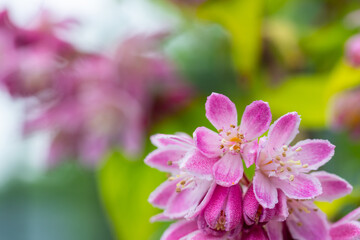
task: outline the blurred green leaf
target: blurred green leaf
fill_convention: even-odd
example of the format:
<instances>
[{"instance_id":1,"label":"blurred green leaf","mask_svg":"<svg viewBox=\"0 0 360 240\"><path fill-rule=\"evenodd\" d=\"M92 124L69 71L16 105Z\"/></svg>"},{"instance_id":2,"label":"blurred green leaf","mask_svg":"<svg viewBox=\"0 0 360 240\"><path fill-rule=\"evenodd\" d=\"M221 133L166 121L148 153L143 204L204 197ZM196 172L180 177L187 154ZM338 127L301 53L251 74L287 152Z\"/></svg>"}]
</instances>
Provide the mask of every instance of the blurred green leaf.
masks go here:
<instances>
[{"instance_id":1,"label":"blurred green leaf","mask_svg":"<svg viewBox=\"0 0 360 240\"><path fill-rule=\"evenodd\" d=\"M170 40L165 49L172 59L176 62L180 72L196 87L198 91L204 94L209 94L214 91L228 92L233 90L233 86L236 85L236 74L231 57L231 49L227 33L220 26L213 24L208 25L192 24L190 28Z\"/></svg>"},{"instance_id":2,"label":"blurred green leaf","mask_svg":"<svg viewBox=\"0 0 360 240\"><path fill-rule=\"evenodd\" d=\"M150 194L161 182L165 180L165 173L162 173L145 165L142 160L134 162L129 161L120 152L113 152L107 159L100 171L98 177L101 195L107 211L112 222L118 239L158 239L167 224L161 223L149 223L150 217L160 212L149 204L147 200Z\"/></svg>"},{"instance_id":3,"label":"blurred green leaf","mask_svg":"<svg viewBox=\"0 0 360 240\"><path fill-rule=\"evenodd\" d=\"M330 79L328 84L326 88L326 97L329 98L333 95L340 92L354 87L360 84L360 68L355 68L351 66L344 60L343 60L339 62L330 75Z\"/></svg>"},{"instance_id":4,"label":"blurred green leaf","mask_svg":"<svg viewBox=\"0 0 360 240\"><path fill-rule=\"evenodd\" d=\"M263 0L229 0L225 1L210 1L200 6L197 13L200 18L216 22L220 24L229 31L231 37L235 64L244 76L251 78L256 70L258 65L261 45L261 28L264 4Z\"/></svg>"},{"instance_id":5,"label":"blurred green leaf","mask_svg":"<svg viewBox=\"0 0 360 240\"><path fill-rule=\"evenodd\" d=\"M18 180L10 182L7 186L1 189L0 196L0 239L23 240L96 240L100 239L105 240L110 240L114 239L107 219L98 196L96 177L92 170L86 169L77 163L71 163L67 162L61 164L55 168L50 170L42 176L31 182L26 182Z\"/></svg>"},{"instance_id":6,"label":"blurred green leaf","mask_svg":"<svg viewBox=\"0 0 360 240\"><path fill-rule=\"evenodd\" d=\"M304 76L298 76L287 79L280 87L274 88L263 88L258 91L258 98L269 102L271 110L273 114L273 120L276 120L276 117L282 116L288 112L296 111L301 115L302 121L301 123L302 127L307 127L312 128L325 126L326 114L326 109L327 103L324 98L324 90L327 80L326 76L320 75L308 75Z\"/></svg>"}]
</instances>

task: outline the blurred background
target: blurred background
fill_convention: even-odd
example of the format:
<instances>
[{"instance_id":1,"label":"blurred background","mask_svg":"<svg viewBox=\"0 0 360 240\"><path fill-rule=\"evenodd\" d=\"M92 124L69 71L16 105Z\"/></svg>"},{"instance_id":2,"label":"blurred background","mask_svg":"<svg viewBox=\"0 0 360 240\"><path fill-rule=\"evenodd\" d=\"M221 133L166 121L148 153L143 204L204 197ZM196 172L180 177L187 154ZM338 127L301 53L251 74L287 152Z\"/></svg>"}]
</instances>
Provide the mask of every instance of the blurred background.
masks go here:
<instances>
[{"instance_id":1,"label":"blurred background","mask_svg":"<svg viewBox=\"0 0 360 240\"><path fill-rule=\"evenodd\" d=\"M144 156L154 149L149 140L149 136L156 133L193 132L197 126L211 127L206 118L204 104L208 95L214 92L226 94L236 103L239 113L252 101L259 99L269 102L274 120L289 111L297 111L302 117L300 133L296 140L308 138L326 138L336 145L336 155L323 169L347 179L354 187L353 194L329 204L318 203L332 221L338 219L350 210L360 205L360 65L360 8L358 0L81 0L63 1L55 0L0 0L0 86L0 239L22 240L159 239L168 223L150 223L149 218L160 211L146 202L149 194L166 178L166 174L150 168L143 163Z\"/></svg>"}]
</instances>

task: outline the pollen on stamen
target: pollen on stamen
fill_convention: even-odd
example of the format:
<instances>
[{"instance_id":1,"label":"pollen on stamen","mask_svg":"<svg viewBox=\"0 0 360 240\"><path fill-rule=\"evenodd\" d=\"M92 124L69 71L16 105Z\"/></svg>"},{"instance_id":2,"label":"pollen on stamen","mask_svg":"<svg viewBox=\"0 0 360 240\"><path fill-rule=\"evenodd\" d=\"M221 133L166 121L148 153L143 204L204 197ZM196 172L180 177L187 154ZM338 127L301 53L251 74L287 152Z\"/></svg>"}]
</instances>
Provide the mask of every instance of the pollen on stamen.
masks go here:
<instances>
[{"instance_id":1,"label":"pollen on stamen","mask_svg":"<svg viewBox=\"0 0 360 240\"><path fill-rule=\"evenodd\" d=\"M218 129L218 131L220 134L223 130L224 129Z\"/></svg>"},{"instance_id":2,"label":"pollen on stamen","mask_svg":"<svg viewBox=\"0 0 360 240\"><path fill-rule=\"evenodd\" d=\"M239 134L240 139L244 139L244 135L243 134Z\"/></svg>"},{"instance_id":3,"label":"pollen on stamen","mask_svg":"<svg viewBox=\"0 0 360 240\"><path fill-rule=\"evenodd\" d=\"M302 226L302 223L301 222L297 222L297 226L300 226L298 227Z\"/></svg>"},{"instance_id":4,"label":"pollen on stamen","mask_svg":"<svg viewBox=\"0 0 360 240\"><path fill-rule=\"evenodd\" d=\"M276 156L275 159L279 161L281 160L280 156Z\"/></svg>"},{"instance_id":5,"label":"pollen on stamen","mask_svg":"<svg viewBox=\"0 0 360 240\"><path fill-rule=\"evenodd\" d=\"M223 149L224 147L224 145L220 145L220 149Z\"/></svg>"},{"instance_id":6,"label":"pollen on stamen","mask_svg":"<svg viewBox=\"0 0 360 240\"><path fill-rule=\"evenodd\" d=\"M235 128L235 125L231 124L230 126L231 128Z\"/></svg>"},{"instance_id":7,"label":"pollen on stamen","mask_svg":"<svg viewBox=\"0 0 360 240\"><path fill-rule=\"evenodd\" d=\"M229 131L225 134L228 136L232 133Z\"/></svg>"},{"instance_id":8,"label":"pollen on stamen","mask_svg":"<svg viewBox=\"0 0 360 240\"><path fill-rule=\"evenodd\" d=\"M288 149L288 146L286 145L285 145L281 148L285 151L289 150Z\"/></svg>"},{"instance_id":9,"label":"pollen on stamen","mask_svg":"<svg viewBox=\"0 0 360 240\"><path fill-rule=\"evenodd\" d=\"M282 161L280 161L280 165L283 166L285 166L285 163Z\"/></svg>"},{"instance_id":10,"label":"pollen on stamen","mask_svg":"<svg viewBox=\"0 0 360 240\"><path fill-rule=\"evenodd\" d=\"M181 192L181 188L180 187L176 187L176 192L179 193Z\"/></svg>"},{"instance_id":11,"label":"pollen on stamen","mask_svg":"<svg viewBox=\"0 0 360 240\"><path fill-rule=\"evenodd\" d=\"M180 183L181 185L185 185L186 181L184 180L183 179Z\"/></svg>"},{"instance_id":12,"label":"pollen on stamen","mask_svg":"<svg viewBox=\"0 0 360 240\"><path fill-rule=\"evenodd\" d=\"M299 147L294 151L299 152L303 149L300 147Z\"/></svg>"},{"instance_id":13,"label":"pollen on stamen","mask_svg":"<svg viewBox=\"0 0 360 240\"><path fill-rule=\"evenodd\" d=\"M293 170L289 167L285 168L287 169L287 171L291 172Z\"/></svg>"},{"instance_id":14,"label":"pollen on stamen","mask_svg":"<svg viewBox=\"0 0 360 240\"><path fill-rule=\"evenodd\" d=\"M289 179L290 181L294 181L294 175L290 175Z\"/></svg>"},{"instance_id":15,"label":"pollen on stamen","mask_svg":"<svg viewBox=\"0 0 360 240\"><path fill-rule=\"evenodd\" d=\"M172 161L168 161L167 164L169 166L170 166L174 163Z\"/></svg>"},{"instance_id":16,"label":"pollen on stamen","mask_svg":"<svg viewBox=\"0 0 360 240\"><path fill-rule=\"evenodd\" d=\"M303 168L306 168L310 165L307 164L302 165Z\"/></svg>"},{"instance_id":17,"label":"pollen on stamen","mask_svg":"<svg viewBox=\"0 0 360 240\"><path fill-rule=\"evenodd\" d=\"M284 151L282 154L283 157L286 157L286 153Z\"/></svg>"},{"instance_id":18,"label":"pollen on stamen","mask_svg":"<svg viewBox=\"0 0 360 240\"><path fill-rule=\"evenodd\" d=\"M283 167L281 167L279 172L281 173L285 171L285 168Z\"/></svg>"}]
</instances>

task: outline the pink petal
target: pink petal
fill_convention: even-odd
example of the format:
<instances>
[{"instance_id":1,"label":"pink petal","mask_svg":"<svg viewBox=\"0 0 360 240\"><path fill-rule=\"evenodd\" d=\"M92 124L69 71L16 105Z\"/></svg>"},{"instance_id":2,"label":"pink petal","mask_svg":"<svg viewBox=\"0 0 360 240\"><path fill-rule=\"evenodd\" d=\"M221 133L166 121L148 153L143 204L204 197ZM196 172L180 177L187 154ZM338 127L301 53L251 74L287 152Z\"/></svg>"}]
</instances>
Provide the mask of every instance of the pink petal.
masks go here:
<instances>
[{"instance_id":1,"label":"pink petal","mask_svg":"<svg viewBox=\"0 0 360 240\"><path fill-rule=\"evenodd\" d=\"M321 185L318 179L308 174L300 174L296 176L295 177L293 181L289 181L288 179L283 180L276 178L272 178L271 182L272 180L273 185L280 189L284 192L287 197L295 199L311 199L321 194L322 190Z\"/></svg>"},{"instance_id":2,"label":"pink petal","mask_svg":"<svg viewBox=\"0 0 360 240\"><path fill-rule=\"evenodd\" d=\"M241 227L242 217L242 190L240 186L238 185L234 185L236 186L229 187L229 192L226 207L225 206L226 221L225 228L230 230L233 229L238 226Z\"/></svg>"},{"instance_id":3,"label":"pink petal","mask_svg":"<svg viewBox=\"0 0 360 240\"><path fill-rule=\"evenodd\" d=\"M176 185L179 181L180 183L181 178L176 179L171 181L168 180L163 183L154 190L150 195L148 201L153 205L162 209L166 207L171 196L177 192L175 192L176 188Z\"/></svg>"},{"instance_id":4,"label":"pink petal","mask_svg":"<svg viewBox=\"0 0 360 240\"><path fill-rule=\"evenodd\" d=\"M221 94L216 93L212 93L207 99L205 106L206 110L206 116L210 122L214 125L216 129L229 128L231 124L232 125L236 126L237 124L237 111L234 103L227 97Z\"/></svg>"},{"instance_id":5,"label":"pink petal","mask_svg":"<svg viewBox=\"0 0 360 240\"><path fill-rule=\"evenodd\" d=\"M159 148L164 147L171 145L185 146L189 145L190 146L193 144L192 141L191 137L184 133L178 133L177 135L167 134L156 134L150 137L152 144Z\"/></svg>"},{"instance_id":6,"label":"pink petal","mask_svg":"<svg viewBox=\"0 0 360 240\"><path fill-rule=\"evenodd\" d=\"M356 209L351 212L344 217L334 224L335 225L341 224L349 221L353 221L360 220L360 207Z\"/></svg>"},{"instance_id":7,"label":"pink petal","mask_svg":"<svg viewBox=\"0 0 360 240\"><path fill-rule=\"evenodd\" d=\"M267 240L269 239L267 234L263 228L261 226L257 225L253 225L248 231L243 232L242 239L249 240Z\"/></svg>"},{"instance_id":8,"label":"pink petal","mask_svg":"<svg viewBox=\"0 0 360 240\"><path fill-rule=\"evenodd\" d=\"M288 145L295 137L297 135L300 122L300 117L296 112L292 112L285 115L281 117L273 123L270 127L268 135L268 149L271 151L281 148L284 145Z\"/></svg>"},{"instance_id":9,"label":"pink petal","mask_svg":"<svg viewBox=\"0 0 360 240\"><path fill-rule=\"evenodd\" d=\"M212 236L207 234L200 230L195 231L181 238L180 240L223 240L223 238L219 237ZM171 239L174 240L178 240L176 239Z\"/></svg>"},{"instance_id":10,"label":"pink petal","mask_svg":"<svg viewBox=\"0 0 360 240\"><path fill-rule=\"evenodd\" d=\"M186 152L185 150L179 149L175 147L167 147L169 148L161 149L161 148L154 151L149 154L144 160L146 164L161 171L170 172L174 172L179 171L179 162L185 156Z\"/></svg>"},{"instance_id":11,"label":"pink petal","mask_svg":"<svg viewBox=\"0 0 360 240\"><path fill-rule=\"evenodd\" d=\"M241 189L239 185L235 185L231 187L223 187L218 185L215 189L211 199L208 204L204 210L204 217L207 223L211 228L215 229L219 218L222 211L224 211L226 219L225 226L225 230L229 231L233 229L241 222L242 214L242 193Z\"/></svg>"},{"instance_id":12,"label":"pink petal","mask_svg":"<svg viewBox=\"0 0 360 240\"><path fill-rule=\"evenodd\" d=\"M330 160L334 154L334 150L335 146L330 143L329 141L325 140L305 140L298 142L294 147L293 145L292 149L298 149L300 146L302 150L296 153L296 160L300 160L302 164L307 164L309 165L307 169L310 170L315 170Z\"/></svg>"},{"instance_id":13,"label":"pink petal","mask_svg":"<svg viewBox=\"0 0 360 240\"><path fill-rule=\"evenodd\" d=\"M320 182L322 187L323 193L316 198L316 200L321 201L332 201L347 195L351 193L353 188L348 182L338 176L337 175L328 173L324 171L318 171L320 172L315 172L311 174L311 175L316 177Z\"/></svg>"},{"instance_id":14,"label":"pink petal","mask_svg":"<svg viewBox=\"0 0 360 240\"><path fill-rule=\"evenodd\" d=\"M210 179L212 178L212 170L213 166L218 160L218 158L209 158L203 155L200 151L196 149L187 153L182 162L180 166L180 169L186 171L203 178Z\"/></svg>"},{"instance_id":15,"label":"pink petal","mask_svg":"<svg viewBox=\"0 0 360 240\"><path fill-rule=\"evenodd\" d=\"M251 166L255 161L258 153L258 145L257 141L253 141L244 145L243 151L241 155L244 161L247 168Z\"/></svg>"},{"instance_id":16,"label":"pink petal","mask_svg":"<svg viewBox=\"0 0 360 240\"><path fill-rule=\"evenodd\" d=\"M286 207L286 211L287 211L286 202L286 196L285 198L285 202L283 200L280 204L280 202L277 203L273 209L263 208L262 207L257 200L254 193L253 186L254 185L250 185L244 197L243 209L244 213L244 219L246 224L250 226L254 224L263 223L265 223L273 219L278 212L282 214L282 208ZM283 192L279 191L278 190L278 194ZM282 221L286 220L281 217ZM280 209L278 211L278 207L279 205ZM284 205L285 204L285 207L283 207Z\"/></svg>"},{"instance_id":17,"label":"pink petal","mask_svg":"<svg viewBox=\"0 0 360 240\"><path fill-rule=\"evenodd\" d=\"M250 140L254 139L260 136L268 130L271 122L271 117L272 119L270 108L267 102L259 101L255 101L246 107L244 112L242 118L240 126L240 132L244 134L246 140Z\"/></svg>"},{"instance_id":18,"label":"pink petal","mask_svg":"<svg viewBox=\"0 0 360 240\"><path fill-rule=\"evenodd\" d=\"M205 155L209 157L219 157L222 152L220 148L221 142L221 138L219 134L212 131L207 128L203 127L199 127L195 130L194 135L194 141L197 148Z\"/></svg>"},{"instance_id":19,"label":"pink petal","mask_svg":"<svg viewBox=\"0 0 360 240\"><path fill-rule=\"evenodd\" d=\"M285 221L288 216L289 215L287 203L287 198L285 194L280 190L278 188L278 202L274 208L275 212L273 219L273 220L280 221Z\"/></svg>"},{"instance_id":20,"label":"pink petal","mask_svg":"<svg viewBox=\"0 0 360 240\"><path fill-rule=\"evenodd\" d=\"M240 157L240 155L235 155L231 153L226 153L213 167L213 174L217 184L222 185L220 186L228 187L236 184L239 182L243 175L243 168L242 161Z\"/></svg>"},{"instance_id":21,"label":"pink petal","mask_svg":"<svg viewBox=\"0 0 360 240\"><path fill-rule=\"evenodd\" d=\"M159 222L168 221L172 220L172 219L162 213L155 215L150 218L150 221L151 223L155 222Z\"/></svg>"},{"instance_id":22,"label":"pink petal","mask_svg":"<svg viewBox=\"0 0 360 240\"><path fill-rule=\"evenodd\" d=\"M265 208L274 208L276 203L278 202L278 196L276 188L272 185L269 179L263 174L259 171L256 171L253 179L254 191L255 196L259 203Z\"/></svg>"},{"instance_id":23,"label":"pink petal","mask_svg":"<svg viewBox=\"0 0 360 240\"><path fill-rule=\"evenodd\" d=\"M269 238L269 240L282 240L284 239L283 234L283 222L274 221L270 221L265 225Z\"/></svg>"},{"instance_id":24,"label":"pink petal","mask_svg":"<svg viewBox=\"0 0 360 240\"><path fill-rule=\"evenodd\" d=\"M330 235L332 240L355 240L360 239L360 222L354 221L350 221L352 222L348 222L331 227L330 231Z\"/></svg>"},{"instance_id":25,"label":"pink petal","mask_svg":"<svg viewBox=\"0 0 360 240\"><path fill-rule=\"evenodd\" d=\"M215 182L213 182L210 187L205 196L201 201L201 202L196 208L189 211L185 216L186 219L192 219L198 216L207 205L209 201L210 201L214 191L217 185Z\"/></svg>"},{"instance_id":26,"label":"pink petal","mask_svg":"<svg viewBox=\"0 0 360 240\"><path fill-rule=\"evenodd\" d=\"M201 202L201 201L205 196L211 185L211 181L202 180L198 179L196 183L196 187L192 188L188 188L181 191L182 192L177 192L171 196L164 212L164 214L172 218L178 218L183 217L189 213L194 211Z\"/></svg>"},{"instance_id":27,"label":"pink petal","mask_svg":"<svg viewBox=\"0 0 360 240\"><path fill-rule=\"evenodd\" d=\"M308 210L310 212L300 211L295 208L286 221L286 223L293 238L300 240L317 240L321 239L325 240L329 239L329 232L328 234L329 226L325 214L320 211L313 211L311 207L315 207L315 205L311 204L310 207L304 205Z\"/></svg>"},{"instance_id":28,"label":"pink petal","mask_svg":"<svg viewBox=\"0 0 360 240\"><path fill-rule=\"evenodd\" d=\"M161 240L177 240L190 233L197 230L197 225L196 221L189 221L183 220L172 224L169 227L164 233L161 238Z\"/></svg>"}]
</instances>

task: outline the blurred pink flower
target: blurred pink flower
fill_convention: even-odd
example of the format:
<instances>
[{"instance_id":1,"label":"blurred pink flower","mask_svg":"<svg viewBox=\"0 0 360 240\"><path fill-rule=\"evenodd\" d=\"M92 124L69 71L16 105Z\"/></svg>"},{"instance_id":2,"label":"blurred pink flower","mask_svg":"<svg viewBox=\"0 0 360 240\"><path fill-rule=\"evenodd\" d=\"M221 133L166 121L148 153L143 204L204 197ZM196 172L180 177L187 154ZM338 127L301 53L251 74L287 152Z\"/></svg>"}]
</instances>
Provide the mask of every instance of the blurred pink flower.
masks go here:
<instances>
[{"instance_id":1,"label":"blurred pink flower","mask_svg":"<svg viewBox=\"0 0 360 240\"><path fill-rule=\"evenodd\" d=\"M359 106L360 98L360 89L354 89L356 90L347 91L336 96L334 98L332 102L330 114L330 120L331 128L336 131L345 131L349 133L350 137L356 140L360 140L360 104Z\"/></svg>"},{"instance_id":2,"label":"blurred pink flower","mask_svg":"<svg viewBox=\"0 0 360 240\"><path fill-rule=\"evenodd\" d=\"M36 99L35 103L29 109L30 116L25 125L25 133L46 129L52 133L53 139L49 153L49 161L52 165L62 160L72 158L79 159L87 164L94 165L100 161L106 152L115 147L121 147L129 156L137 156L142 153L144 137L147 131L157 116L163 116L167 113L177 110L188 102L193 93L190 87L178 74L175 67L167 57L161 52L160 41L167 35L163 33L149 36L139 35L128 38L119 45L114 56L83 52L76 49L69 43L58 38L58 32L67 28L75 22L71 20L56 22L52 20L49 13L45 11L30 27L22 28L12 23L6 10L0 13L0 53L4 53L7 59L0 57L0 63L5 63L0 66L0 80L9 93L14 97L23 97Z\"/></svg>"},{"instance_id":3,"label":"blurred pink flower","mask_svg":"<svg viewBox=\"0 0 360 240\"><path fill-rule=\"evenodd\" d=\"M345 53L347 61L353 66L355 67L359 67L360 65L360 34L359 34L352 37L347 41L345 49L346 52Z\"/></svg>"}]
</instances>

